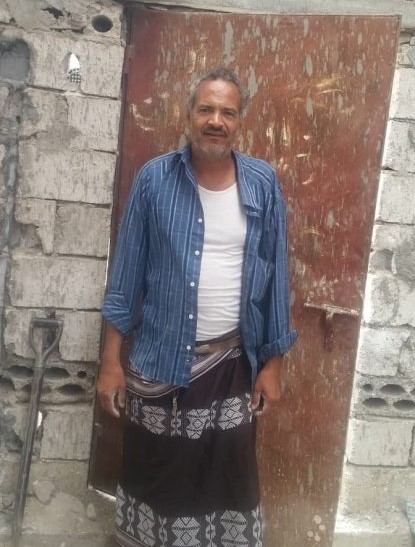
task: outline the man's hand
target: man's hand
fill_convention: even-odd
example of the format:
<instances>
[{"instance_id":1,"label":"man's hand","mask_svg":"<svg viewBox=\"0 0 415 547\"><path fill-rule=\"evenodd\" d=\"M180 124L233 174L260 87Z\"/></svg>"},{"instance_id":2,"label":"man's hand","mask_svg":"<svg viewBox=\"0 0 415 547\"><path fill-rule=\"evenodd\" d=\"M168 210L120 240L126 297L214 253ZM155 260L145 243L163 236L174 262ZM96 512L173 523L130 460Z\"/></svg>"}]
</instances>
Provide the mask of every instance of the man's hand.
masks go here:
<instances>
[{"instance_id":1,"label":"man's hand","mask_svg":"<svg viewBox=\"0 0 415 547\"><path fill-rule=\"evenodd\" d=\"M251 408L255 416L267 415L277 403L282 395L280 383L280 369L282 362L283 356L275 356L269 360L258 374L251 400ZM262 407L260 407L261 399L262 401Z\"/></svg>"},{"instance_id":2,"label":"man's hand","mask_svg":"<svg viewBox=\"0 0 415 547\"><path fill-rule=\"evenodd\" d=\"M125 407L125 389L126 385L124 372L120 360L120 351L123 339L123 335L110 324L106 323L104 346L97 385L97 392L98 398L103 409L111 415L118 418L120 415L119 409Z\"/></svg>"},{"instance_id":3,"label":"man's hand","mask_svg":"<svg viewBox=\"0 0 415 547\"><path fill-rule=\"evenodd\" d=\"M98 398L103 409L111 415L118 418L120 415L119 408L125 408L125 378L121 363L119 362L111 362L108 360L103 360L101 364L97 387Z\"/></svg>"}]
</instances>

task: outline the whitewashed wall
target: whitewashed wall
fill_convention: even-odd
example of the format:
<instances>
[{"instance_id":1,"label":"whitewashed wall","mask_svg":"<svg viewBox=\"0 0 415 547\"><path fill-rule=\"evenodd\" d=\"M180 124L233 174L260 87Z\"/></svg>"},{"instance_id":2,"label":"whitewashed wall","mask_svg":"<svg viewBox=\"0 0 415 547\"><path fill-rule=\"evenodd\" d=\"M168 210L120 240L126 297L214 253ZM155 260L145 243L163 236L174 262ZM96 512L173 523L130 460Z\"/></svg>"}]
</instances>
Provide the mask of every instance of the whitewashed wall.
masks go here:
<instances>
[{"instance_id":1,"label":"whitewashed wall","mask_svg":"<svg viewBox=\"0 0 415 547\"><path fill-rule=\"evenodd\" d=\"M356 366L355 386L350 418L348 442L342 492L338 516L336 547L408 547L412 545L412 535L406 513L406 500L415 498L415 460L414 437L415 413L415 37L410 32L402 34L394 83L383 160L365 299L364 314Z\"/></svg>"}]
</instances>

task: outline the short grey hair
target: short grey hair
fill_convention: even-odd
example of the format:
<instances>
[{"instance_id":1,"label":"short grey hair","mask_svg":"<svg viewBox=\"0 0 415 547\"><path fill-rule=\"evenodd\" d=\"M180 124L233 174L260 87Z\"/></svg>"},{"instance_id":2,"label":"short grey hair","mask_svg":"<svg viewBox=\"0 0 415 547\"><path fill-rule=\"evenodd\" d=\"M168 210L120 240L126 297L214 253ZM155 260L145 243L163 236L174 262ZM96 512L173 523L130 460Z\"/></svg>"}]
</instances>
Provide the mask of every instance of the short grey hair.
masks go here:
<instances>
[{"instance_id":1,"label":"short grey hair","mask_svg":"<svg viewBox=\"0 0 415 547\"><path fill-rule=\"evenodd\" d=\"M240 95L240 114L242 115L246 108L248 102L249 96L248 92L234 71L226 67L217 67L195 78L191 83L189 88L188 105L189 111L194 107L196 94L200 84L206 81L224 80L233 84L237 87Z\"/></svg>"}]
</instances>

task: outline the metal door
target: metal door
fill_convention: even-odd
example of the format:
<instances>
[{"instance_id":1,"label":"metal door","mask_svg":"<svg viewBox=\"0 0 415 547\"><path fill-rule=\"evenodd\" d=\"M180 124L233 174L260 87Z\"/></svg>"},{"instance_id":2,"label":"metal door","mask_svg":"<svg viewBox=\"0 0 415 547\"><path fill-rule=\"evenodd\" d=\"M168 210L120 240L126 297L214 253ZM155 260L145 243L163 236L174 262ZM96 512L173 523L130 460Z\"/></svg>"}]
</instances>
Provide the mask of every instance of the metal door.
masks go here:
<instances>
[{"instance_id":1,"label":"metal door","mask_svg":"<svg viewBox=\"0 0 415 547\"><path fill-rule=\"evenodd\" d=\"M121 156L120 180L115 222L119 220L135 170L150 158L185 143L186 99L190 78L220 63L232 66L247 83L252 98L238 144L239 150L269 160L277 169L287 198L290 241L293 323L299 332L299 340L289 355L284 371L284 397L273 416L260 423L258 449L268 547L331 546L340 481L356 350L377 185L399 27L398 17L288 16L151 12L133 11L131 39L126 62L128 80L125 92L125 112ZM117 467L112 432L104 426L95 437L95 462L92 468L92 483L103 489L111 488ZM98 410L97 421L104 420Z\"/></svg>"}]
</instances>

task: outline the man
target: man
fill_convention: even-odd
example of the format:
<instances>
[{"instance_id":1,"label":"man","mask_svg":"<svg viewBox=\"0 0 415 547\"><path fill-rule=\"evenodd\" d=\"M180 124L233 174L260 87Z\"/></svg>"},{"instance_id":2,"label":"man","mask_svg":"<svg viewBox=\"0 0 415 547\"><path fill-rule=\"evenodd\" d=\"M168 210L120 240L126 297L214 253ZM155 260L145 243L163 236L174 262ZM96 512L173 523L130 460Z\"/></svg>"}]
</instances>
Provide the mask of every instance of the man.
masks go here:
<instances>
[{"instance_id":1,"label":"man","mask_svg":"<svg viewBox=\"0 0 415 547\"><path fill-rule=\"evenodd\" d=\"M272 168L265 162L233 151L247 97L236 75L223 67L201 77L192 84L188 103L189 145L148 162L137 176L123 217L103 311L107 327L97 392L104 410L119 417L119 407L126 406L127 424L125 428L123 474L117 491L116 536L120 546L235 546L260 547L262 543L255 450L255 415L268 413L280 397L280 369L282 358L297 338L290 328L285 209L281 190ZM128 369L124 374L119 356L122 339L135 330Z\"/></svg>"}]
</instances>

